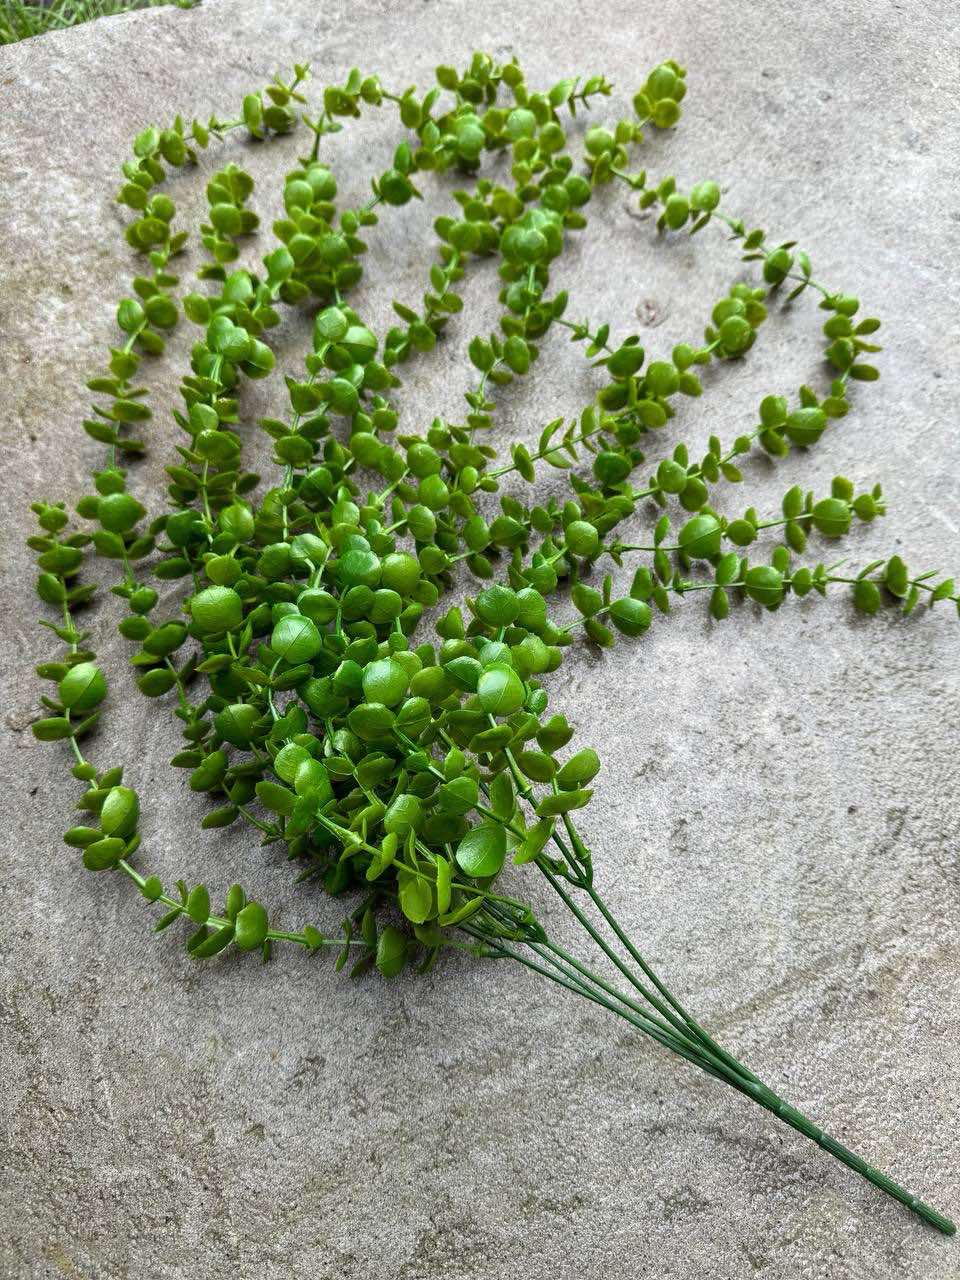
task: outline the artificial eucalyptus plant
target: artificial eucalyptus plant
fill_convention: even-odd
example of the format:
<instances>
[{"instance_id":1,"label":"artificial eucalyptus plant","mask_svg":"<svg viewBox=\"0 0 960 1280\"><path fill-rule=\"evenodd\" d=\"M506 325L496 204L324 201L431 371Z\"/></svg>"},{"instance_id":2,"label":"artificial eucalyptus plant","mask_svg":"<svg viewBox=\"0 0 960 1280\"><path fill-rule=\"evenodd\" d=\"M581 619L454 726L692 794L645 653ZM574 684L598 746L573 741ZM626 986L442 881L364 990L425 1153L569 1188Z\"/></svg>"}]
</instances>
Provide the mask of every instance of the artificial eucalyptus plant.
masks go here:
<instances>
[{"instance_id":1,"label":"artificial eucalyptus plant","mask_svg":"<svg viewBox=\"0 0 960 1280\"><path fill-rule=\"evenodd\" d=\"M83 428L105 450L90 493L76 502L79 530L64 503L37 502L38 595L55 615L41 624L64 646L36 668L53 685L35 736L68 743L84 821L64 836L89 871L120 873L163 912L155 928L188 925L187 950L196 960L290 943L393 978L407 965L432 966L449 947L517 964L610 1010L669 1050L758 1103L945 1233L955 1225L825 1134L712 1038L654 972L604 897L575 814L589 803L601 760L592 748L564 754L573 732L548 691L570 645L639 637L685 595L704 592L718 622L737 596L774 611L793 598L843 588L862 612L959 602L954 582L910 570L898 555L853 570L803 554L884 513L880 487L861 492L841 476L824 495L789 487L778 510L721 516L716 491L741 482L740 460L758 448L774 459L811 448L851 410L854 385L874 381L877 319L859 317L859 300L815 279L808 254L725 212L714 180L683 188L630 166L645 129L675 126L687 84L676 62L657 65L633 100L633 116L583 134L584 154L574 158L564 120L611 93L603 75L561 80L544 91L530 89L519 65L476 54L463 72L440 66L433 89L395 94L356 70L309 109L304 65L245 98L238 117L147 128L135 139L117 199L134 213L125 235L142 264L116 314L121 336L89 386L97 400ZM172 708L185 742L171 762L211 802L204 829L249 822L267 845L282 845L301 880L346 901L342 936L272 926L270 910L237 884L215 893L189 875L170 886L141 866L139 799L116 760L94 766L81 745L97 726L108 687L78 620L96 590L79 576L90 552L110 562L138 690ZM582 230L595 187L622 182L668 236L721 226L746 265L696 337L649 361L637 335L614 341L608 324L572 319L577 307L550 287L553 262ZM743 360L779 294L814 296L824 314L824 385L763 398L754 424L695 458L685 444L660 445L684 398L702 394L701 370L713 362ZM236 130L262 143L301 128L307 152L287 175L272 244L256 271L234 268L242 240L257 229L252 177L232 161L209 178L198 290L185 292L171 266L188 243L163 179ZM379 336L348 301L363 272L364 235L415 198L423 175L456 170L464 183L438 220L428 287L419 303L393 302L396 325ZM399 369L431 352L464 307L457 287L473 263L492 256L499 264L500 330L472 337L464 421L399 425ZM516 441L503 460L489 442L500 387L527 374L552 342L577 342L596 373L597 390L576 419L548 421L534 442ZM196 328L163 510L151 512L132 490L129 467L146 448L139 432L152 415L139 376L183 315ZM271 376L276 359L266 337L288 306L313 314L313 342L299 378L286 377L287 409L256 424L271 440L275 471L265 480L243 468L245 382ZM343 207L322 141L369 108L396 109L405 137L362 208ZM523 893L531 874L558 896L591 948L574 956L546 932ZM566 471L566 500L524 501L501 486L535 485L545 466ZM630 593L615 598L606 564L636 564ZM485 159L508 152L509 181L484 176ZM439 641L422 634L429 610Z\"/></svg>"}]
</instances>

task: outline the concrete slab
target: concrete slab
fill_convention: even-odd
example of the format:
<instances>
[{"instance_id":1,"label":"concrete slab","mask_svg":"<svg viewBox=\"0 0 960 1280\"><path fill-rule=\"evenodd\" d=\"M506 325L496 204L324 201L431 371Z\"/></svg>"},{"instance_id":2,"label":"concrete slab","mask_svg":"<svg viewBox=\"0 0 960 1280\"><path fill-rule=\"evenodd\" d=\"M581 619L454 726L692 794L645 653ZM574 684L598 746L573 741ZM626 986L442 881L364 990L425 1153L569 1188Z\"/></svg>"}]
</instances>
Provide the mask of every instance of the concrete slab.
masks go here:
<instances>
[{"instance_id":1,"label":"concrete slab","mask_svg":"<svg viewBox=\"0 0 960 1280\"><path fill-rule=\"evenodd\" d=\"M26 728L35 708L33 567L21 542L27 503L40 495L76 499L99 452L78 426L131 264L111 193L133 133L173 115L227 111L275 70L309 59L319 81L337 81L355 62L402 86L475 48L520 55L534 81L597 68L616 82L613 119L652 63L671 55L688 66L690 90L680 130L649 141L650 170L721 181L745 217L803 241L824 279L856 292L884 322L883 382L856 395L856 411L813 452L778 469L751 463L742 500L771 505L792 481L822 487L836 471L887 487L890 515L849 542L858 562L899 550L914 564L960 568L957 322L957 30L921 3L665 2L645 10L618 4L352 3L211 0L196 11L159 10L91 24L0 51L0 334L0 481L3 491L5 861L1 879L4 1173L0 1204L0 1273L6 1280L314 1276L340 1280L625 1277L943 1279L960 1276L957 1250L798 1138L636 1040L602 1014L506 968L452 962L428 977L352 984L310 958L286 953L264 968L235 959L198 971L170 941L150 938L147 910L119 885L86 875L60 841L70 816L58 750L36 744ZM845 604L809 601L766 617L745 609L720 629L695 605L613 656L572 659L556 698L605 760L590 818L603 884L678 992L767 1080L845 1142L948 1211L960 1209L958 837L960 685L955 618L857 619ZM651 353L693 334L740 266L716 233L665 248L614 192L603 217L559 269L578 311L641 332ZM174 730L132 696L100 741L151 799L143 830L151 862L169 873L187 865L225 886L238 875L298 920L337 913L289 884L288 869L233 832L197 834L198 809L169 776ZM721 369L675 429L692 442L750 427L759 397L818 374L818 314L811 304L772 320L743 370ZM433 201L385 222L371 242L372 286L357 297L374 322L386 321L385 277L405 300L419 297ZM557 339L502 418L500 444L579 404L590 382L581 362ZM468 325L455 325L441 353L409 369L403 403L409 424L459 412ZM367 119L330 145L347 189L358 194L398 140L393 118ZM300 146L293 140L253 151L233 142L203 160L206 174L226 155L250 165L268 199ZM155 489L172 443L173 366L153 377L159 412L138 487ZM290 320L280 336L285 367L298 367L307 325ZM127 657L106 610L97 634L118 676ZM171 187L185 208L202 192L189 175ZM492 320L490 274L469 295ZM250 415L263 411L276 388L256 388ZM552 905L533 888L545 918L563 928Z\"/></svg>"}]
</instances>

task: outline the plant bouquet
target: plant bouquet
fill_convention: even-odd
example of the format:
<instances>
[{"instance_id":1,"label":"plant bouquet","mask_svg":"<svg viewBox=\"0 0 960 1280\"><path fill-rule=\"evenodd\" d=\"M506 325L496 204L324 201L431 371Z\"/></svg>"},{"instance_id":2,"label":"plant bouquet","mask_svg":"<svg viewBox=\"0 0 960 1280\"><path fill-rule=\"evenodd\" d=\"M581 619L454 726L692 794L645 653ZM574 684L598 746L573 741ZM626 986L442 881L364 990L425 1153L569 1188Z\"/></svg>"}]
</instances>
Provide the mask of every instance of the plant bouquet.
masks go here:
<instances>
[{"instance_id":1,"label":"plant bouquet","mask_svg":"<svg viewBox=\"0 0 960 1280\"><path fill-rule=\"evenodd\" d=\"M719 624L739 597L773 611L795 598L847 590L860 611L959 603L954 581L910 569L898 555L853 569L823 552L858 522L884 515L883 494L838 476L827 494L788 487L778 510L720 514L722 490L742 482L741 461L756 450L778 461L840 427L857 384L874 382L877 319L860 317L857 299L817 280L807 253L723 210L719 185L707 178L687 189L630 164L646 128L672 129L681 115L686 73L673 61L656 66L634 98L632 117L586 131L575 161L565 122L612 92L601 74L530 88L519 65L476 54L463 71L440 66L430 91L393 93L356 71L309 106L306 66L246 97L237 117L146 128L135 140L117 199L133 213L125 235L142 264L116 314L120 336L90 388L97 400L83 428L105 451L74 522L63 503L37 502L38 594L51 613L42 623L63 647L36 668L53 687L33 733L69 746L83 820L64 836L90 872L118 872L162 910L156 930L184 924L193 959L290 943L392 979L408 965L434 966L450 948L517 965L610 1011L675 1055L748 1097L947 1234L955 1225L827 1135L720 1045L651 969L629 927L612 912L578 821L602 762L592 747L568 752L573 731L549 694L570 645L609 646L641 635L689 594L702 599ZM108 690L80 621L96 590L80 574L90 552L110 563L138 690L172 707L185 741L171 763L211 802L204 829L249 823L267 846L282 845L298 876L346 903L341 935L273 927L270 910L235 884L213 893L188 875L168 886L141 865L138 798L117 762L94 766L85 753ZM667 237L721 227L746 266L691 339L649 359L636 334L614 339L609 324L576 318L576 305L550 279L565 244L584 231L596 188L622 183ZM684 443L662 444L685 398L701 395L710 365L747 359L775 298L814 297L824 314L824 385L766 395L751 426L696 458ZM236 130L261 143L300 128L306 152L286 177L273 243L255 271L236 267L243 241L257 229L252 177L232 162L209 178L198 285L186 291L172 268L187 242L163 179ZM417 305L394 300L395 326L378 336L349 302L377 218L410 204L428 173L462 175L436 231L428 288ZM483 257L499 263L500 329L472 337L464 421L400 426L398 370L431 352L465 308L457 285ZM559 336L578 344L595 373L595 391L574 420L555 418L500 458L490 442L499 388L528 374ZM146 448L138 433L151 414L140 376L182 316L196 327L164 508L147 512L129 467ZM256 424L270 442L272 473L264 479L244 468L246 380L270 377L276 360L266 337L286 306L312 312L314 337L299 377L286 376L287 409ZM405 136L363 207L343 207L323 140L368 109L396 109ZM584 949L568 951L542 926L522 887L532 874L555 894L577 927ZM566 494L535 500L544 468L558 471ZM510 160L505 184L485 175L484 161L502 151ZM627 594L615 594L610 567L633 574Z\"/></svg>"}]
</instances>

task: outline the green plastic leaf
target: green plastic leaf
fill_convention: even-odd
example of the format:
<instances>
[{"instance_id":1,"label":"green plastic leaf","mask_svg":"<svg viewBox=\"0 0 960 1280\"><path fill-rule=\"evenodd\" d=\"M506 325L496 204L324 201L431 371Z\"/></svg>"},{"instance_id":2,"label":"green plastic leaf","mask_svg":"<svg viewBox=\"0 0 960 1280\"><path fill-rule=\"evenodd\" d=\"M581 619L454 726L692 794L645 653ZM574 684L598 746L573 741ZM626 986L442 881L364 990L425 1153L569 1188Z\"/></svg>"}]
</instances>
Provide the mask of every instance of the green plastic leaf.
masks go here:
<instances>
[{"instance_id":1,"label":"green plastic leaf","mask_svg":"<svg viewBox=\"0 0 960 1280\"><path fill-rule=\"evenodd\" d=\"M472 828L458 844L455 855L458 864L466 875L476 878L485 878L498 874L505 860L507 848L505 831L502 826L490 823L485 823Z\"/></svg>"},{"instance_id":2,"label":"green plastic leaf","mask_svg":"<svg viewBox=\"0 0 960 1280\"><path fill-rule=\"evenodd\" d=\"M406 935L394 926L387 926L381 933L377 941L376 952L376 967L384 978L392 978L401 972L407 960L408 942Z\"/></svg>"},{"instance_id":3,"label":"green plastic leaf","mask_svg":"<svg viewBox=\"0 0 960 1280\"><path fill-rule=\"evenodd\" d=\"M601 764L598 754L591 748L586 748L575 755L564 764L557 775L557 784L563 790L567 791L574 790L590 782L600 770Z\"/></svg>"},{"instance_id":4,"label":"green plastic leaf","mask_svg":"<svg viewBox=\"0 0 960 1280\"><path fill-rule=\"evenodd\" d=\"M867 578L861 578L856 581L853 588L853 597L856 608L860 611L869 615L876 614L879 610L882 602L880 592L875 582Z\"/></svg>"},{"instance_id":5,"label":"green plastic leaf","mask_svg":"<svg viewBox=\"0 0 960 1280\"><path fill-rule=\"evenodd\" d=\"M433 915L433 893L428 882L420 876L402 872L398 872L399 905L404 915L414 924L422 924Z\"/></svg>"},{"instance_id":6,"label":"green plastic leaf","mask_svg":"<svg viewBox=\"0 0 960 1280\"><path fill-rule=\"evenodd\" d=\"M262 945L265 940L269 928L267 913L264 907L256 902L250 902L239 911L234 921L236 946L242 950L252 950Z\"/></svg>"},{"instance_id":7,"label":"green plastic leaf","mask_svg":"<svg viewBox=\"0 0 960 1280\"><path fill-rule=\"evenodd\" d=\"M501 663L497 663L483 670L477 682L477 695L484 711L491 715L500 716L510 716L524 704L526 694L523 683L513 668Z\"/></svg>"}]
</instances>

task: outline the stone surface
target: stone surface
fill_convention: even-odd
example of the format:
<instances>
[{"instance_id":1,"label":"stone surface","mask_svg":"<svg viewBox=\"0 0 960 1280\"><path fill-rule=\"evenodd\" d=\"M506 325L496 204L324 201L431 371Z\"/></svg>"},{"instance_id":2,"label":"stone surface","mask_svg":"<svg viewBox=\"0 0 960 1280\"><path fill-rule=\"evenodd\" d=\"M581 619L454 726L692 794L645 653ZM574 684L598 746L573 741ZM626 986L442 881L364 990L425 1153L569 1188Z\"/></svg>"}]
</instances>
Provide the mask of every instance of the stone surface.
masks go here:
<instances>
[{"instance_id":1,"label":"stone surface","mask_svg":"<svg viewBox=\"0 0 960 1280\"><path fill-rule=\"evenodd\" d=\"M508 968L453 961L429 976L351 984L314 959L285 952L266 968L237 957L199 971L169 939L151 938L147 911L121 884L85 874L59 838L69 819L61 755L25 730L36 702L34 573L21 539L29 499L79 495L100 450L82 434L84 384L113 335L112 310L132 271L112 190L133 132L176 113L229 112L241 94L295 59L312 59L319 80L337 80L355 62L402 86L477 47L521 56L534 83L584 69L604 70L619 86L603 117L614 118L650 64L672 55L690 68L682 127L648 142L650 170L722 181L728 207L803 242L823 279L855 292L886 321L881 384L856 390L856 410L813 451L778 468L751 461L743 501L771 505L792 480L822 488L836 472L886 485L890 515L848 541L856 563L900 549L914 564L960 568L957 327L957 33L919 2L788 3L616 5L449 3L327 5L211 0L197 11L160 10L92 24L0 51L0 431L2 435L4 644L2 951L0 1274L5 1280L273 1277L422 1280L648 1276L956 1280L960 1253L790 1131L631 1036L605 1015ZM960 683L955 619L858 619L844 602L807 601L766 617L749 607L718 629L695 600L639 643L571 660L556 699L606 762L589 815L602 884L671 983L760 1074L838 1137L948 1211L960 1208L957 800L960 793ZM609 318L619 334L639 327L651 353L695 333L740 266L716 231L662 247L618 191L556 272L577 313ZM238 875L293 920L336 918L332 905L288 889L289 869L234 832L197 834L199 807L167 769L174 731L136 696L110 717L98 757L124 761L148 800L144 856L162 872L196 871L223 887ZM674 425L691 442L750 428L760 395L818 377L818 313L810 302L771 320L745 366L710 373L710 392ZM387 219L370 240L374 287L356 302L382 326L384 277L409 301L422 292L424 239L441 197ZM505 397L500 444L581 403L591 384L582 361L554 337L537 372ZM403 402L408 424L460 413L469 325L457 325L442 352L409 368ZM399 137L387 113L354 126L329 145L347 192L358 198ZM173 440L174 375L156 374L155 450L137 474L141 492L157 485ZM249 153L234 142L203 159L205 174L225 156L248 163L268 193L300 148L294 140ZM292 319L279 335L283 364L296 370L308 328ZM126 658L106 609L96 633L119 678ZM479 272L467 294L490 323L493 274ZM203 196L190 175L171 184L184 208ZM566 927L537 884L529 889L550 925ZM258 386L250 417L271 402Z\"/></svg>"}]
</instances>

